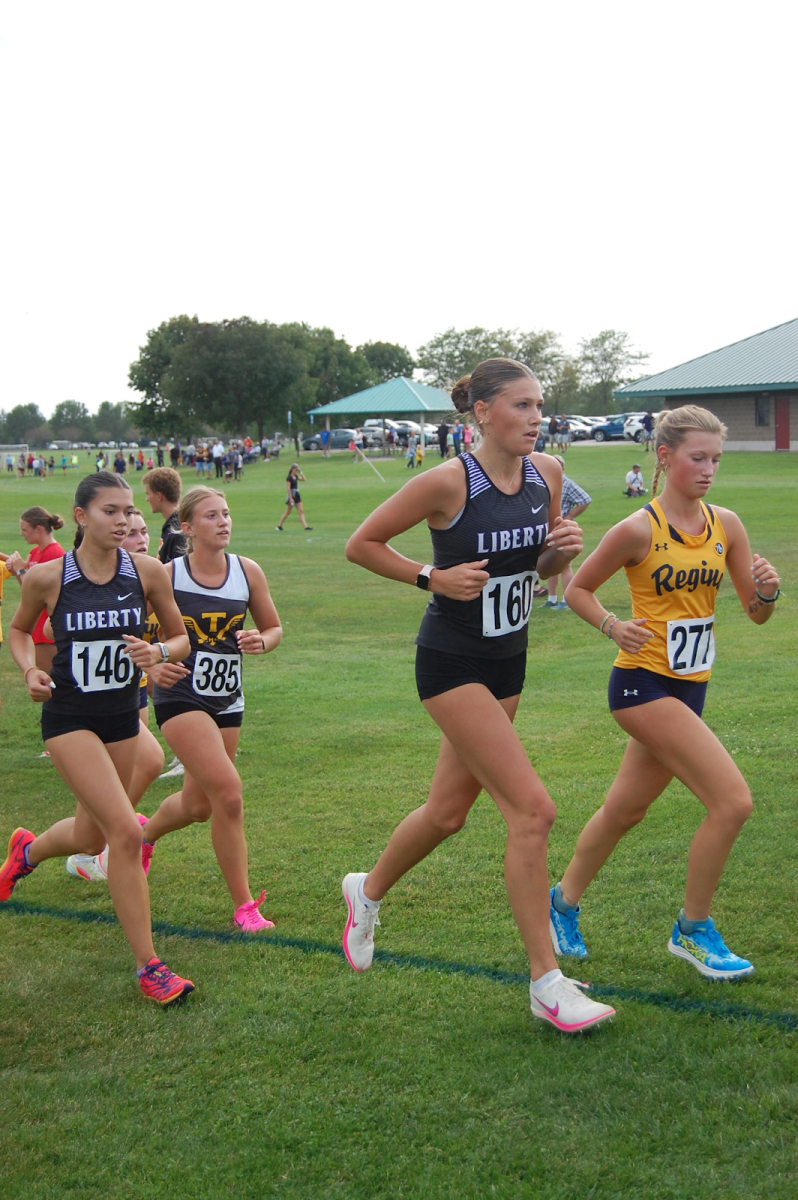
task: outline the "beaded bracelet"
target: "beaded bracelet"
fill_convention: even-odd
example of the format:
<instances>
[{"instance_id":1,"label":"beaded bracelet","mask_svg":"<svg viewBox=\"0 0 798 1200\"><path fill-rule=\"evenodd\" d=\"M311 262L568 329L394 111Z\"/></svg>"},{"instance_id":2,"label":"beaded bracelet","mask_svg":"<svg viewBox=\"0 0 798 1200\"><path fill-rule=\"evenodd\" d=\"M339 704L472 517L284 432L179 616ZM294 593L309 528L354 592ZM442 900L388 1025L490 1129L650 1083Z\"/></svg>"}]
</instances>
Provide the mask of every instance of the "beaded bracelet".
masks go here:
<instances>
[{"instance_id":1,"label":"beaded bracelet","mask_svg":"<svg viewBox=\"0 0 798 1200\"><path fill-rule=\"evenodd\" d=\"M613 612L609 612L602 621L599 627L600 633L604 634L604 626L609 619L617 616Z\"/></svg>"},{"instance_id":2,"label":"beaded bracelet","mask_svg":"<svg viewBox=\"0 0 798 1200\"><path fill-rule=\"evenodd\" d=\"M614 625L619 620L616 616L610 623L607 630L607 635L611 640L611 632Z\"/></svg>"},{"instance_id":3,"label":"beaded bracelet","mask_svg":"<svg viewBox=\"0 0 798 1200\"><path fill-rule=\"evenodd\" d=\"M775 603L777 601L781 594L780 588L778 588L776 593L771 597L767 597L761 594L758 588L755 588L756 594L761 601L767 604Z\"/></svg>"}]
</instances>

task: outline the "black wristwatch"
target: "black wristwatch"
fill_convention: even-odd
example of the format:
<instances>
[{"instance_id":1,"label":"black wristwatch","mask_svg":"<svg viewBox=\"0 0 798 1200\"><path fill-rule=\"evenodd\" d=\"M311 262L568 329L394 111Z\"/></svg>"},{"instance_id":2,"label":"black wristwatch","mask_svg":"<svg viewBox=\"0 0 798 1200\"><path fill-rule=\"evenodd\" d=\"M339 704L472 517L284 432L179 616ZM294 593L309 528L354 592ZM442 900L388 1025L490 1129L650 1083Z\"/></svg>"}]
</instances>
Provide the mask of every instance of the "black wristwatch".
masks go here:
<instances>
[{"instance_id":1,"label":"black wristwatch","mask_svg":"<svg viewBox=\"0 0 798 1200\"><path fill-rule=\"evenodd\" d=\"M418 574L416 581L416 586L423 590L429 590L430 584L430 577L431 573L434 568L433 565L425 565Z\"/></svg>"}]
</instances>

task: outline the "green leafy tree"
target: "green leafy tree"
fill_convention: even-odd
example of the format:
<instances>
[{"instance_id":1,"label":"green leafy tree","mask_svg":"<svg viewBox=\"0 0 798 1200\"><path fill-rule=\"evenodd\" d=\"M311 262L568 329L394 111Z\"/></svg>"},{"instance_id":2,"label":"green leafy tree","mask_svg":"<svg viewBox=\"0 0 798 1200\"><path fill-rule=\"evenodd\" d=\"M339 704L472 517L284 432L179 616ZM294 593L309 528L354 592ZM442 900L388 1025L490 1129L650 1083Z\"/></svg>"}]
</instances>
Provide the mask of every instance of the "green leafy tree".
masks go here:
<instances>
[{"instance_id":1,"label":"green leafy tree","mask_svg":"<svg viewBox=\"0 0 798 1200\"><path fill-rule=\"evenodd\" d=\"M368 342L358 347L356 352L362 355L369 365L373 374L378 382L382 382L399 377L411 377L416 365L408 350L400 345L387 342Z\"/></svg>"},{"instance_id":2,"label":"green leafy tree","mask_svg":"<svg viewBox=\"0 0 798 1200\"><path fill-rule=\"evenodd\" d=\"M5 427L5 438L8 443L20 443L37 444L48 437L49 431L45 418L34 402L15 406L6 414Z\"/></svg>"},{"instance_id":3,"label":"green leafy tree","mask_svg":"<svg viewBox=\"0 0 798 1200\"><path fill-rule=\"evenodd\" d=\"M92 440L94 436L94 421L86 406L81 402L74 400L65 400L56 405L49 423L55 438L74 441L83 440Z\"/></svg>"},{"instance_id":4,"label":"green leafy tree","mask_svg":"<svg viewBox=\"0 0 798 1200\"><path fill-rule=\"evenodd\" d=\"M122 403L114 403L104 400L99 406L96 416L94 420L96 435L99 440L112 441L130 440L133 430L132 422L126 405Z\"/></svg>"},{"instance_id":5,"label":"green leafy tree","mask_svg":"<svg viewBox=\"0 0 798 1200\"><path fill-rule=\"evenodd\" d=\"M566 356L564 356L550 377L544 389L545 410L548 414L577 413L585 411L585 396L583 391L582 380L578 361Z\"/></svg>"},{"instance_id":6,"label":"green leafy tree","mask_svg":"<svg viewBox=\"0 0 798 1200\"><path fill-rule=\"evenodd\" d=\"M195 332L200 322L196 316L190 317L184 314L170 319L153 330L148 331L146 344L140 348L139 358L130 365L128 386L140 394L141 400L128 405L130 419L146 434L169 434L176 423L180 427L186 416L162 392L162 382L169 371L175 351L187 341Z\"/></svg>"},{"instance_id":7,"label":"green leafy tree","mask_svg":"<svg viewBox=\"0 0 798 1200\"><path fill-rule=\"evenodd\" d=\"M305 391L306 357L296 338L283 327L242 317L217 323L197 323L183 342L173 350L169 367L159 384L159 392L167 404L166 412L179 415L181 421L194 428L206 424L230 432L241 432L253 426L261 439L268 425L284 423L286 409L300 406Z\"/></svg>"},{"instance_id":8,"label":"green leafy tree","mask_svg":"<svg viewBox=\"0 0 798 1200\"><path fill-rule=\"evenodd\" d=\"M479 362L492 357L505 357L515 359L530 367L539 376L544 392L555 377L565 356L556 334L548 330L525 332L505 329L489 330L479 327L461 331L452 328L437 336L420 348L416 363L424 371L426 383L449 390L460 377L472 372Z\"/></svg>"},{"instance_id":9,"label":"green leafy tree","mask_svg":"<svg viewBox=\"0 0 798 1200\"><path fill-rule=\"evenodd\" d=\"M588 407L584 410L605 414L610 412L613 401L613 389L622 384L629 381L636 376L629 373L632 367L649 359L649 353L633 350L627 332L608 329L602 331L593 338L583 340L580 344L579 362L584 380L588 386Z\"/></svg>"},{"instance_id":10,"label":"green leafy tree","mask_svg":"<svg viewBox=\"0 0 798 1200\"><path fill-rule=\"evenodd\" d=\"M365 356L328 328L315 328L305 324L295 324L282 327L298 349L305 354L307 376L302 391L301 412L316 405L323 405L373 386L380 381Z\"/></svg>"}]
</instances>

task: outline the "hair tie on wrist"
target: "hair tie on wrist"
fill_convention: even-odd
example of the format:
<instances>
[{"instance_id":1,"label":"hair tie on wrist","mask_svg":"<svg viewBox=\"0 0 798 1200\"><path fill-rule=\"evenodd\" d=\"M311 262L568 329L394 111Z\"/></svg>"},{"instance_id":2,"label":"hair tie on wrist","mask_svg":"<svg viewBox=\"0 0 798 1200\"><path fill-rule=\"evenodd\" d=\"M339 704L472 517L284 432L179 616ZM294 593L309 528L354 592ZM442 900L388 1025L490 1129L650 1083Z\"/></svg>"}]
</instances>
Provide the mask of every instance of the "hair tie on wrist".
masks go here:
<instances>
[{"instance_id":1,"label":"hair tie on wrist","mask_svg":"<svg viewBox=\"0 0 798 1200\"><path fill-rule=\"evenodd\" d=\"M611 618L615 618L616 616L613 611L606 614L599 627L600 633L604 634L604 626Z\"/></svg>"},{"instance_id":2,"label":"hair tie on wrist","mask_svg":"<svg viewBox=\"0 0 798 1200\"><path fill-rule=\"evenodd\" d=\"M755 586L756 594L761 601L767 604L775 603L781 595L781 591L779 587L776 592L772 597L768 597L761 594L757 586L756 588Z\"/></svg>"},{"instance_id":3,"label":"hair tie on wrist","mask_svg":"<svg viewBox=\"0 0 798 1200\"><path fill-rule=\"evenodd\" d=\"M34 666L30 666L24 673L23 675L23 679L26 683L27 678L27 674L32 670L37 669L36 665L32 665Z\"/></svg>"}]
</instances>

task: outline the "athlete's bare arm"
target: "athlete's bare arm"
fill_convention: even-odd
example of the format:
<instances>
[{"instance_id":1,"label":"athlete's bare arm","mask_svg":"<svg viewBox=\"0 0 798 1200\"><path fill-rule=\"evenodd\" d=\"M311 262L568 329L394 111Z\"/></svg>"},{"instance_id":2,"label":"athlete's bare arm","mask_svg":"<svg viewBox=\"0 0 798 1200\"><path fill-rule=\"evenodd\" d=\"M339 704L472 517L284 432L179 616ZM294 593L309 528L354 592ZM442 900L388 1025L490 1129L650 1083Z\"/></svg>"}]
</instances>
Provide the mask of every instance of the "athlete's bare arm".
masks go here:
<instances>
[{"instance_id":1,"label":"athlete's bare arm","mask_svg":"<svg viewBox=\"0 0 798 1200\"><path fill-rule=\"evenodd\" d=\"M423 564L407 558L387 544L394 537L412 528L425 519L432 528L447 528L466 503L466 483L464 465L456 458L429 470L406 483L401 490L378 507L351 536L346 547L346 558L379 575L408 584L414 585ZM472 600L479 596L489 577L484 568L488 563L486 559L458 565L444 570L436 569L431 572L429 590L460 601Z\"/></svg>"},{"instance_id":2,"label":"athlete's bare arm","mask_svg":"<svg viewBox=\"0 0 798 1200\"><path fill-rule=\"evenodd\" d=\"M613 527L580 567L566 590L565 598L570 608L595 628L600 628L608 612L595 595L599 587L625 566L641 563L650 550L651 539L650 526L645 512L640 510ZM631 653L636 653L655 635L645 628L645 618L624 621L612 619L605 624L604 632L611 625L609 635L620 648Z\"/></svg>"},{"instance_id":3,"label":"athlete's bare arm","mask_svg":"<svg viewBox=\"0 0 798 1200\"><path fill-rule=\"evenodd\" d=\"M774 596L779 588L780 576L767 560L757 554L752 555L747 533L740 518L731 510L715 507L728 536L726 566L743 608L754 623L761 625L771 618L776 604L763 601L757 594L757 590L764 596Z\"/></svg>"},{"instance_id":4,"label":"athlete's bare arm","mask_svg":"<svg viewBox=\"0 0 798 1200\"><path fill-rule=\"evenodd\" d=\"M550 493L549 518L549 534L546 541L546 549L540 554L537 565L537 571L540 577L544 579L560 574L563 570L583 549L582 531L577 522L570 517L561 518L561 502L563 470L559 463L549 455L532 453L528 456L547 484Z\"/></svg>"},{"instance_id":5,"label":"athlete's bare arm","mask_svg":"<svg viewBox=\"0 0 798 1200\"><path fill-rule=\"evenodd\" d=\"M265 654L276 648L282 637L282 629L277 611L270 594L267 581L261 567L253 560L241 557L240 562L249 583L250 595L248 606L250 614L256 625L255 629L237 631L236 635L241 653L256 654Z\"/></svg>"},{"instance_id":6,"label":"athlete's bare arm","mask_svg":"<svg viewBox=\"0 0 798 1200\"><path fill-rule=\"evenodd\" d=\"M47 673L36 668L34 643L31 634L44 608L51 614L59 594L64 561L58 559L38 565L36 569L23 577L20 602L10 626L8 639L10 652L23 673L30 697L36 702L42 702L50 698L52 681Z\"/></svg>"},{"instance_id":7,"label":"athlete's bare arm","mask_svg":"<svg viewBox=\"0 0 798 1200\"><path fill-rule=\"evenodd\" d=\"M175 666L190 653L190 643L174 598L171 581L166 569L158 560L145 555L133 554L133 558L141 580L145 597L158 619L162 641L168 648L170 662ZM163 661L159 645L147 643L141 639L126 636L129 657L141 670L148 671Z\"/></svg>"}]
</instances>

